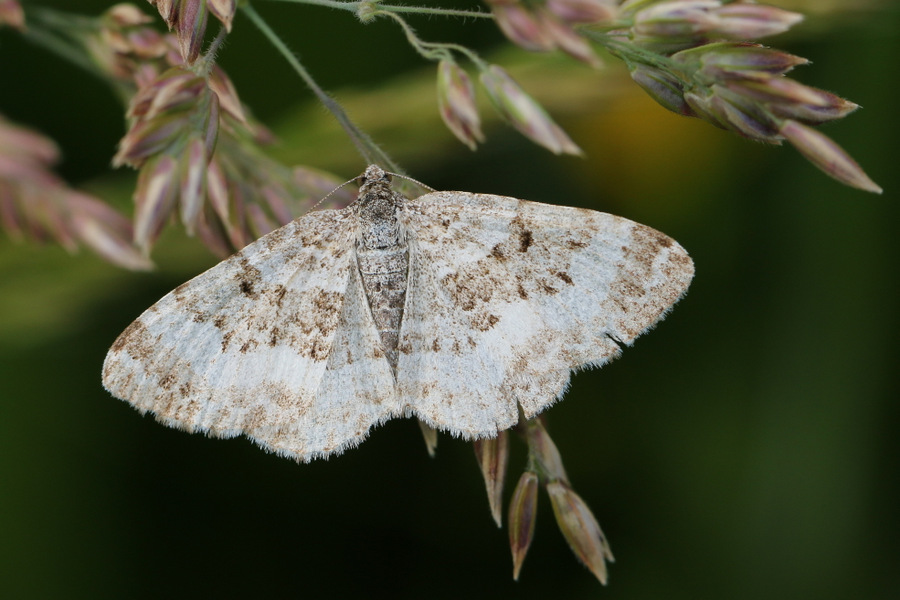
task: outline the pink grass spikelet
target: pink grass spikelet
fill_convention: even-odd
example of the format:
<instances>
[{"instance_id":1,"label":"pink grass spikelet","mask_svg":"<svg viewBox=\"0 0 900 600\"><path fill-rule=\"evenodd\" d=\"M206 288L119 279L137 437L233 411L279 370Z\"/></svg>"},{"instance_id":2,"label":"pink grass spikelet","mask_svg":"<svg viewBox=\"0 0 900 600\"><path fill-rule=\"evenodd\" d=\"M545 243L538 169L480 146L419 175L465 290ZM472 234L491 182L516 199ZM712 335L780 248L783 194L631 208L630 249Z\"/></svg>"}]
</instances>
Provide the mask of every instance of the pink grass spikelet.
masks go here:
<instances>
[{"instance_id":1,"label":"pink grass spikelet","mask_svg":"<svg viewBox=\"0 0 900 600\"><path fill-rule=\"evenodd\" d=\"M882 190L845 151L832 140L823 134L811 128L793 120L788 120L783 123L779 133L789 142L805 157L824 172L835 179L852 187L871 192L881 194Z\"/></svg>"},{"instance_id":2,"label":"pink grass spikelet","mask_svg":"<svg viewBox=\"0 0 900 600\"><path fill-rule=\"evenodd\" d=\"M744 42L719 42L704 45L678 52L672 55L672 59L689 69L697 73L697 78L704 83L713 83L725 79L761 79L785 74L797 66L807 64L807 59L754 43Z\"/></svg>"},{"instance_id":3,"label":"pink grass spikelet","mask_svg":"<svg viewBox=\"0 0 900 600\"><path fill-rule=\"evenodd\" d=\"M694 116L745 137L770 144L781 145L789 131L800 143L793 143L815 164L840 181L870 191L880 189L870 180L857 177L858 165L837 158L833 149L798 128L798 124L815 125L842 118L857 109L857 105L832 93L802 84L786 76L794 67L808 63L807 59L754 43L752 39L784 32L802 20L802 14L751 2L712 0L627 0L619 6L619 17L631 25L627 31L615 32L615 37L629 40L611 48L614 54L625 59L634 80L665 108L686 116ZM835 158L830 167L821 167L825 154Z\"/></svg>"},{"instance_id":4,"label":"pink grass spikelet","mask_svg":"<svg viewBox=\"0 0 900 600\"><path fill-rule=\"evenodd\" d=\"M482 72L480 78L483 85L498 112L511 124L525 136L556 154L582 154L581 150L549 116L540 105L524 92L518 84L500 66L492 65Z\"/></svg>"},{"instance_id":5,"label":"pink grass spikelet","mask_svg":"<svg viewBox=\"0 0 900 600\"><path fill-rule=\"evenodd\" d=\"M475 150L477 144L485 139L481 130L479 113L475 102L474 87L467 73L456 64L443 59L438 65L437 94L440 114L445 124L455 136L472 150Z\"/></svg>"},{"instance_id":6,"label":"pink grass spikelet","mask_svg":"<svg viewBox=\"0 0 900 600\"><path fill-rule=\"evenodd\" d=\"M581 61L597 68L600 64L589 43L571 27L575 23L567 21L541 3L526 3L519 0L487 0L497 23L503 33L513 42L523 48L534 51L546 51L558 49ZM559 6L557 9L566 13L567 7ZM583 17L589 9L585 7L580 13ZM576 6L570 12L575 13Z\"/></svg>"},{"instance_id":7,"label":"pink grass spikelet","mask_svg":"<svg viewBox=\"0 0 900 600\"><path fill-rule=\"evenodd\" d=\"M129 220L106 204L93 197L77 192L71 192L67 197L73 230L78 238L100 256L110 262L131 270L147 270L152 268L152 263L132 245L133 230Z\"/></svg>"},{"instance_id":8,"label":"pink grass spikelet","mask_svg":"<svg viewBox=\"0 0 900 600\"><path fill-rule=\"evenodd\" d=\"M202 48L207 25L208 15L205 4L205 0L182 0L175 24L173 28L178 38L182 56L187 64L191 64L199 58Z\"/></svg>"},{"instance_id":9,"label":"pink grass spikelet","mask_svg":"<svg viewBox=\"0 0 900 600\"><path fill-rule=\"evenodd\" d=\"M193 234L195 230L205 198L206 178L206 173L208 162L207 147L203 139L195 137L188 142L185 154L186 160L181 161L181 167L179 198L182 222L189 234Z\"/></svg>"},{"instance_id":10,"label":"pink grass spikelet","mask_svg":"<svg viewBox=\"0 0 900 600\"><path fill-rule=\"evenodd\" d=\"M170 31L174 32L178 38L181 54L185 62L191 64L199 58L201 51L210 12L230 32L236 9L236 0L147 0L151 5L155 6L166 23Z\"/></svg>"},{"instance_id":11,"label":"pink grass spikelet","mask_svg":"<svg viewBox=\"0 0 900 600\"><path fill-rule=\"evenodd\" d=\"M536 473L529 471L525 471L520 478L511 498L508 514L509 528L509 539L513 562L513 579L518 580L522 565L533 540L537 509L538 477Z\"/></svg>"},{"instance_id":12,"label":"pink grass spikelet","mask_svg":"<svg viewBox=\"0 0 900 600\"><path fill-rule=\"evenodd\" d=\"M560 20L547 10L539 9L535 12L540 16L545 30L552 40L554 47L568 54L572 57L595 68L599 68L602 64L587 41L569 25Z\"/></svg>"},{"instance_id":13,"label":"pink grass spikelet","mask_svg":"<svg viewBox=\"0 0 900 600\"><path fill-rule=\"evenodd\" d=\"M733 2L714 9L714 25L710 31L712 35L725 37L733 39L750 40L779 34L785 32L803 20L803 15L772 6L742 2Z\"/></svg>"},{"instance_id":14,"label":"pink grass spikelet","mask_svg":"<svg viewBox=\"0 0 900 600\"><path fill-rule=\"evenodd\" d=\"M236 9L236 0L207 0L207 6L211 14L224 24L227 31L231 31L232 24Z\"/></svg>"},{"instance_id":15,"label":"pink grass spikelet","mask_svg":"<svg viewBox=\"0 0 900 600\"><path fill-rule=\"evenodd\" d=\"M502 431L494 438L476 440L473 444L475 452L484 480L487 491L491 513L498 527L502 526L501 506L503 489L507 468L509 452L509 436L506 431Z\"/></svg>"},{"instance_id":16,"label":"pink grass spikelet","mask_svg":"<svg viewBox=\"0 0 900 600\"><path fill-rule=\"evenodd\" d=\"M152 244L158 236L173 210L178 194L178 164L172 156L162 155L148 162L139 175L135 196L135 216L134 237L135 245L147 255Z\"/></svg>"},{"instance_id":17,"label":"pink grass spikelet","mask_svg":"<svg viewBox=\"0 0 900 600\"><path fill-rule=\"evenodd\" d=\"M677 77L664 70L641 64L634 64L630 70L631 78L653 98L657 103L673 112L687 116L696 116L684 96L683 82Z\"/></svg>"},{"instance_id":18,"label":"pink grass spikelet","mask_svg":"<svg viewBox=\"0 0 900 600\"><path fill-rule=\"evenodd\" d=\"M26 28L24 14L23 10L18 0L0 0L0 26L7 25L13 28L24 32Z\"/></svg>"},{"instance_id":19,"label":"pink grass spikelet","mask_svg":"<svg viewBox=\"0 0 900 600\"><path fill-rule=\"evenodd\" d=\"M81 243L112 263L131 270L149 269L153 265L131 244L132 230L129 221L112 208L92 196L70 188L50 170L59 158L59 150L51 140L26 128L14 125L0 116L0 226L14 239L30 238L39 241L54 241L70 252L75 252Z\"/></svg>"},{"instance_id":20,"label":"pink grass spikelet","mask_svg":"<svg viewBox=\"0 0 900 600\"><path fill-rule=\"evenodd\" d=\"M487 0L498 26L508 39L525 49L535 51L547 51L554 48L553 40L535 13L518 0Z\"/></svg>"},{"instance_id":21,"label":"pink grass spikelet","mask_svg":"<svg viewBox=\"0 0 900 600\"><path fill-rule=\"evenodd\" d=\"M546 487L557 523L567 542L577 557L595 576L603 585L607 583L607 562L614 562L614 558L605 536L592 512L582 498L565 483L561 481L550 481Z\"/></svg>"},{"instance_id":22,"label":"pink grass spikelet","mask_svg":"<svg viewBox=\"0 0 900 600\"><path fill-rule=\"evenodd\" d=\"M617 13L617 0L547 0L546 6L549 11L562 21L569 24L587 24L613 20Z\"/></svg>"}]
</instances>

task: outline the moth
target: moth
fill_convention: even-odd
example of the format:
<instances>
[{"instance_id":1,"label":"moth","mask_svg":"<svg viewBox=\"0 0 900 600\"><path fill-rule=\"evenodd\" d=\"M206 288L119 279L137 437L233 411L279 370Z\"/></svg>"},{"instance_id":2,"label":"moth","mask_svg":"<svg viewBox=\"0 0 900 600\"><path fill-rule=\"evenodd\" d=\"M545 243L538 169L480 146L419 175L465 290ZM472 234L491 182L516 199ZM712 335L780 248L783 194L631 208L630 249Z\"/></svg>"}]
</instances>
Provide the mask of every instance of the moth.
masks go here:
<instances>
[{"instance_id":1,"label":"moth","mask_svg":"<svg viewBox=\"0 0 900 600\"><path fill-rule=\"evenodd\" d=\"M590 210L467 192L434 192L410 199L392 189L390 175L374 164L363 172L358 199L345 209L314 211L272 232L164 296L120 334L105 359L102 382L109 392L167 425L220 437L247 436L263 448L302 462L325 457L359 444L374 426L394 417L416 417L431 427L468 439L489 438L519 422L519 410L530 419L561 398L574 370L604 365L662 317L686 291L694 272L692 260L679 244L660 232L627 219Z\"/></svg>"}]
</instances>

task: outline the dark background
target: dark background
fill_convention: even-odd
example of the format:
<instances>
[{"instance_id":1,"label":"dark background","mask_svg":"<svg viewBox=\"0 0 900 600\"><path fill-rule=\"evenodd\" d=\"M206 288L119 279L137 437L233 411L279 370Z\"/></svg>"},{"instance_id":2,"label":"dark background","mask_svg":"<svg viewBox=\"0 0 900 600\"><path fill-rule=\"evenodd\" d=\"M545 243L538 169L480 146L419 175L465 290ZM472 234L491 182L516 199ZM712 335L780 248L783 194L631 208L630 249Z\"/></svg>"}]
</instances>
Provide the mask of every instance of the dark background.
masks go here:
<instances>
[{"instance_id":1,"label":"dark background","mask_svg":"<svg viewBox=\"0 0 900 600\"><path fill-rule=\"evenodd\" d=\"M432 97L429 129L408 126L390 92L400 73L432 84L433 67L422 62L387 21L362 27L350 14L309 6L256 2L257 7L336 98L358 96L360 126L389 132L379 138L411 174L436 188L498 193L613 212L666 231L691 252L698 272L689 294L659 327L604 370L577 374L566 400L549 411L547 421L575 488L593 508L617 555L606 589L577 563L556 528L547 497L542 494L536 536L519 582L513 582L505 531L493 525L470 445L441 435L436 459L429 458L413 421L394 421L376 430L361 447L331 460L300 465L263 453L244 440L220 441L167 429L110 397L100 386L100 367L108 346L126 325L164 293L215 261L202 246L171 227L154 254L160 269L145 275L120 271L87 252L71 257L58 247L16 244L0 236L0 596L11 598L283 597L716 599L725 598L896 598L900 535L898 508L898 171L897 65L899 20L896 8L849 17L812 17L798 32L771 42L815 62L796 73L801 81L845 95L865 108L826 129L887 191L880 197L845 188L818 172L792 149L763 147L664 111L627 84L614 58L601 74L580 70L577 77L616 92L594 105L555 103L554 90L522 85L543 99L588 157L554 157L498 124L489 124L484 148L472 154L438 126ZM103 84L5 29L0 32L0 112L57 139L66 155L59 172L128 211L134 174L107 166L123 128L121 106ZM272 49L240 15L220 59L247 104L285 140L279 155L352 177L365 165ZM413 18L423 37L472 44L489 55L502 41L491 24ZM112 2L49 0L44 4L95 15ZM524 464L523 445L514 439L508 488L512 488ZM559 61L557 57L529 56L530 62ZM324 128L331 137L303 138Z\"/></svg>"}]
</instances>

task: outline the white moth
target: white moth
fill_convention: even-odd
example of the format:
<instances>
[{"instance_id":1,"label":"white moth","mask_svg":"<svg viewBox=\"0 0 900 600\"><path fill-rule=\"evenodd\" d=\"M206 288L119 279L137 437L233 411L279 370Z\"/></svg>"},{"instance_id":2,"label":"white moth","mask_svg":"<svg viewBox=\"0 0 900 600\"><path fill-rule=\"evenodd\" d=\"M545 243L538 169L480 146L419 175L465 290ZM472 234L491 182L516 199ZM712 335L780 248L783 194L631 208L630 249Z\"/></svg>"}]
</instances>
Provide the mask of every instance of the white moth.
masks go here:
<instances>
[{"instance_id":1,"label":"white moth","mask_svg":"<svg viewBox=\"0 0 900 600\"><path fill-rule=\"evenodd\" d=\"M693 275L693 263L681 245L658 231L623 218L594 211L467 192L433 192L411 200L390 188L390 176L374 165L364 172L358 199L345 209L312 212L274 231L160 299L121 334L105 358L102 383L113 394L170 426L222 437L246 435L262 447L301 462L327 456L359 444L373 426L395 417L414 416L432 427L469 439L492 437L517 423L520 409L530 419L564 395L572 370L604 364L660 319L684 293Z\"/></svg>"}]
</instances>

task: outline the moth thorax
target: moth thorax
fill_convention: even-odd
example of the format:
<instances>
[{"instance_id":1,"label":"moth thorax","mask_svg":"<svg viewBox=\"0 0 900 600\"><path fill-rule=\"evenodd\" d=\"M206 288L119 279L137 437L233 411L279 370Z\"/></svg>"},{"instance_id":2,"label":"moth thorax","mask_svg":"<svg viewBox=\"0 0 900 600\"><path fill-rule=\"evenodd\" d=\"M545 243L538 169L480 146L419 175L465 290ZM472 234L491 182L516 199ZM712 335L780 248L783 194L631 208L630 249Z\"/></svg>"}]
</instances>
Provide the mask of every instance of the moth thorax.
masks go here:
<instances>
[{"instance_id":1,"label":"moth thorax","mask_svg":"<svg viewBox=\"0 0 900 600\"><path fill-rule=\"evenodd\" d=\"M375 189L362 196L359 201L358 214L360 227L359 234L360 246L371 249L383 249L398 245L400 241L400 226L398 216L399 206L404 198L388 189Z\"/></svg>"}]
</instances>

